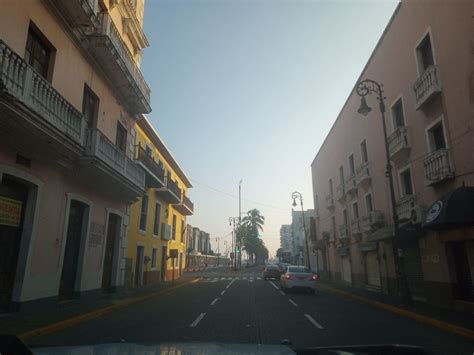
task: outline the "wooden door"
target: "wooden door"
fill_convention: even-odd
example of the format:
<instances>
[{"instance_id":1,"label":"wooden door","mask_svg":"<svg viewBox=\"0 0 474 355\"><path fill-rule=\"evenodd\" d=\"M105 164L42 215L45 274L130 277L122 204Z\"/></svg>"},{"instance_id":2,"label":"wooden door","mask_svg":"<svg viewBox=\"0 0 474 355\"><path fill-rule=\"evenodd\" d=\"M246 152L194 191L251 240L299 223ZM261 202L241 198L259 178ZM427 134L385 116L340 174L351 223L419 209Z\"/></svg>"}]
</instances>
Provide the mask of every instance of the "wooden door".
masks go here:
<instances>
[{"instance_id":1,"label":"wooden door","mask_svg":"<svg viewBox=\"0 0 474 355\"><path fill-rule=\"evenodd\" d=\"M120 217L112 213L109 214L107 233L105 249L103 269L102 284L102 289L109 289L112 285L112 277L113 265L115 249L116 241L118 238L120 230Z\"/></svg>"},{"instance_id":2,"label":"wooden door","mask_svg":"<svg viewBox=\"0 0 474 355\"><path fill-rule=\"evenodd\" d=\"M0 186L0 307L7 307L11 302L12 292L15 278L22 231L25 206L28 194L28 187L9 178L5 175Z\"/></svg>"},{"instance_id":3,"label":"wooden door","mask_svg":"<svg viewBox=\"0 0 474 355\"><path fill-rule=\"evenodd\" d=\"M78 266L80 245L84 226L84 214L86 206L78 201L72 200L70 206L65 248L63 262L60 284L59 295L60 299L66 299L74 297L74 291Z\"/></svg>"}]
</instances>

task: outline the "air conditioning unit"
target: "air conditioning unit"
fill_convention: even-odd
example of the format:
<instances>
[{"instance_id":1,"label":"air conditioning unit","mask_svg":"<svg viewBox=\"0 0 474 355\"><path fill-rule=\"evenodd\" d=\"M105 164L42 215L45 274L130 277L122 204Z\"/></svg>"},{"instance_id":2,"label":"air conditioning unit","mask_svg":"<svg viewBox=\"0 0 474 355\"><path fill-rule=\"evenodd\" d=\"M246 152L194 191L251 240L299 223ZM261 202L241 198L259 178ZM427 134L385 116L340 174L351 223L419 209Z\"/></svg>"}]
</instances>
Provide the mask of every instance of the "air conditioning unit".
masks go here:
<instances>
[{"instance_id":1,"label":"air conditioning unit","mask_svg":"<svg viewBox=\"0 0 474 355\"><path fill-rule=\"evenodd\" d=\"M413 225L414 224L422 223L425 216L425 209L420 206L417 205L411 209L410 216L410 221Z\"/></svg>"},{"instance_id":2,"label":"air conditioning unit","mask_svg":"<svg viewBox=\"0 0 474 355\"><path fill-rule=\"evenodd\" d=\"M169 241L170 239L171 241L172 231L172 226L166 223L162 223L161 226L161 239Z\"/></svg>"}]
</instances>

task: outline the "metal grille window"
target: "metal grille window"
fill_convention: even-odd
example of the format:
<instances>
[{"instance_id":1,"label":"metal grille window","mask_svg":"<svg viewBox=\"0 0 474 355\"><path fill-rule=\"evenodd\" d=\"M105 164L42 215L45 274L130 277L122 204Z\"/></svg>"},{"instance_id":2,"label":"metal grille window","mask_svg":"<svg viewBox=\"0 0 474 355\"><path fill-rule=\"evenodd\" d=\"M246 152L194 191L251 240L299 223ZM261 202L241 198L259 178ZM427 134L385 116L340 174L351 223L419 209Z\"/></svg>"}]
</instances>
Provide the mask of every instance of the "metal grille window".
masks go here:
<instances>
[{"instance_id":1,"label":"metal grille window","mask_svg":"<svg viewBox=\"0 0 474 355\"><path fill-rule=\"evenodd\" d=\"M148 209L148 205L149 199L148 195L144 195L142 198L141 210L140 217L139 229L145 231L146 231L147 217Z\"/></svg>"}]
</instances>

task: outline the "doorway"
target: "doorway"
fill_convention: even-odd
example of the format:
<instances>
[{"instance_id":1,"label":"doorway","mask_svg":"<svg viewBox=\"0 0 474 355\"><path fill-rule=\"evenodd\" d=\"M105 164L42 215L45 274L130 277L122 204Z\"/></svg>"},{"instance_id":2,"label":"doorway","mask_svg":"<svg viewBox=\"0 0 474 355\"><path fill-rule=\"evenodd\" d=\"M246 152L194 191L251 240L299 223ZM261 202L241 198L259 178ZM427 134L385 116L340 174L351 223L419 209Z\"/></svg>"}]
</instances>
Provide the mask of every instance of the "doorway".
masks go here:
<instances>
[{"instance_id":1,"label":"doorway","mask_svg":"<svg viewBox=\"0 0 474 355\"><path fill-rule=\"evenodd\" d=\"M179 256L179 276L183 275L182 274L182 265L183 257L183 253L180 253Z\"/></svg>"},{"instance_id":2,"label":"doorway","mask_svg":"<svg viewBox=\"0 0 474 355\"><path fill-rule=\"evenodd\" d=\"M162 251L161 270L161 281L166 281L167 262L167 248L168 247L164 246L162 247Z\"/></svg>"},{"instance_id":3,"label":"doorway","mask_svg":"<svg viewBox=\"0 0 474 355\"><path fill-rule=\"evenodd\" d=\"M135 265L135 287L142 286L143 282L143 275L144 255L144 246L137 246L136 258Z\"/></svg>"},{"instance_id":4,"label":"doorway","mask_svg":"<svg viewBox=\"0 0 474 355\"><path fill-rule=\"evenodd\" d=\"M16 275L22 233L24 222L24 218L29 188L27 184L23 184L8 176L4 175L0 185L0 307L6 307L10 305L12 300L12 293Z\"/></svg>"},{"instance_id":5,"label":"doorway","mask_svg":"<svg viewBox=\"0 0 474 355\"><path fill-rule=\"evenodd\" d=\"M59 299L69 299L74 297L76 286L77 272L79 267L79 253L82 239L84 234L87 205L75 200L71 200L69 211L65 250L64 253L61 277L59 291Z\"/></svg>"},{"instance_id":6,"label":"doorway","mask_svg":"<svg viewBox=\"0 0 474 355\"><path fill-rule=\"evenodd\" d=\"M474 301L474 286L472 270L474 270L474 243L470 241L461 241L455 242L447 243L447 249L451 251L452 258L452 264L454 271L453 284L454 298L462 300L472 302Z\"/></svg>"},{"instance_id":7,"label":"doorway","mask_svg":"<svg viewBox=\"0 0 474 355\"><path fill-rule=\"evenodd\" d=\"M108 218L107 233L106 244L105 248L103 269L102 282L102 289L106 290L110 290L112 286L112 278L113 274L114 258L118 239L120 235L121 217L113 213L109 213Z\"/></svg>"}]
</instances>

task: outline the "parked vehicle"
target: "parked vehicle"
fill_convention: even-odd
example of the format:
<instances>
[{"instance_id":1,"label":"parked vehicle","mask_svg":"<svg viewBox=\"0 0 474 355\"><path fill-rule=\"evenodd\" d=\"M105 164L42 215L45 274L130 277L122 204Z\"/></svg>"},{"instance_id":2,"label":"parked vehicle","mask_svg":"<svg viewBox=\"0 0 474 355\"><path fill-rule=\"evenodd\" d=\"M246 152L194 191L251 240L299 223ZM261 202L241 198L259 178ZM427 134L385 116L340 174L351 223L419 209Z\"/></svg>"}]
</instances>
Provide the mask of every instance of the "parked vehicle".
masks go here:
<instances>
[{"instance_id":1,"label":"parked vehicle","mask_svg":"<svg viewBox=\"0 0 474 355\"><path fill-rule=\"evenodd\" d=\"M307 267L301 266L289 266L284 274L281 275L280 280L280 285L283 290L295 290L299 289L306 290L313 294L315 293L316 286L316 282L318 278L317 274L311 272Z\"/></svg>"},{"instance_id":2,"label":"parked vehicle","mask_svg":"<svg viewBox=\"0 0 474 355\"><path fill-rule=\"evenodd\" d=\"M263 278L264 280L271 279L279 279L281 275L281 271L278 265L267 265L264 270L263 273Z\"/></svg>"}]
</instances>

